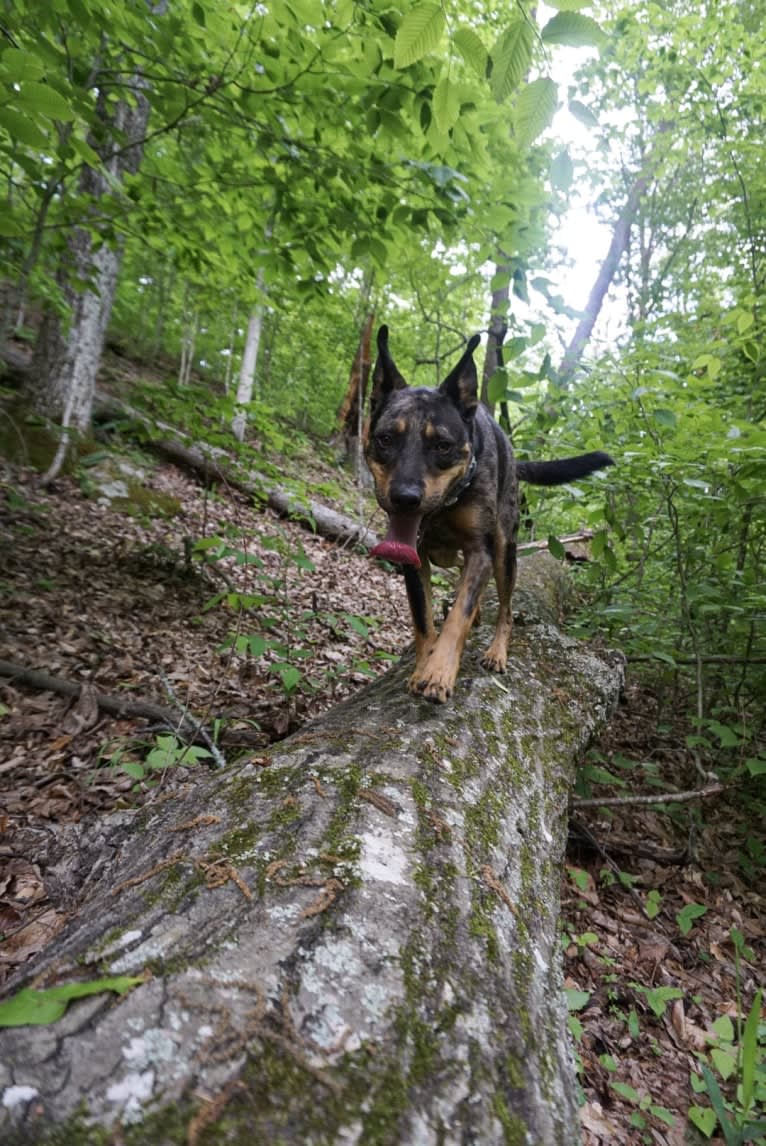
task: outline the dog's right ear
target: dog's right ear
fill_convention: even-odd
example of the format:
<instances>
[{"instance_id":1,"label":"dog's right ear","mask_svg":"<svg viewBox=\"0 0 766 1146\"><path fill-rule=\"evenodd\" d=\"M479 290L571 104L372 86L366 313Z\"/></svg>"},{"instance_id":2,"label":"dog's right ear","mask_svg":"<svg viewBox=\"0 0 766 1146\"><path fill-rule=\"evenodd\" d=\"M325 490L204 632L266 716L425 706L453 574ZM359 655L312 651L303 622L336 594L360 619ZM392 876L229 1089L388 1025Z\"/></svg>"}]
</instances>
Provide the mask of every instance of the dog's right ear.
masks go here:
<instances>
[{"instance_id":1,"label":"dog's right ear","mask_svg":"<svg viewBox=\"0 0 766 1146\"><path fill-rule=\"evenodd\" d=\"M388 329L387 325L381 325L377 337L378 354L373 373L373 385L371 399L371 415L373 419L385 401L394 390L406 388L407 383L398 370L388 349Z\"/></svg>"}]
</instances>

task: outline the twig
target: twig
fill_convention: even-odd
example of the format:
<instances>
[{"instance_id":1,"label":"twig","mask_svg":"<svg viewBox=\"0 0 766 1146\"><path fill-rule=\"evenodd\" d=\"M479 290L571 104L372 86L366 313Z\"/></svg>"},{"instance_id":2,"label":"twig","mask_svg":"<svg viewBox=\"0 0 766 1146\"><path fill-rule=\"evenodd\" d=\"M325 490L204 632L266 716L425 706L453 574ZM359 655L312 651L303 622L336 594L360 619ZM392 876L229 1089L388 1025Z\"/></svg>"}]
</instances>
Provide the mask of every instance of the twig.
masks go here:
<instances>
[{"instance_id":1,"label":"twig","mask_svg":"<svg viewBox=\"0 0 766 1146\"><path fill-rule=\"evenodd\" d=\"M651 795L576 799L571 802L571 808L577 808L607 806L648 806L671 803L689 802L719 794L727 789L724 784L716 780L704 788L675 793L665 793L661 795Z\"/></svg>"},{"instance_id":2,"label":"twig","mask_svg":"<svg viewBox=\"0 0 766 1146\"><path fill-rule=\"evenodd\" d=\"M172 710L149 701L130 700L125 697L96 692L93 697L99 708L119 717L142 717L159 722L186 738L195 739L199 734L199 725L195 718L184 716L181 720ZM6 677L16 683L70 697L79 697L84 684L47 674L9 661L0 660L0 677Z\"/></svg>"}]
</instances>

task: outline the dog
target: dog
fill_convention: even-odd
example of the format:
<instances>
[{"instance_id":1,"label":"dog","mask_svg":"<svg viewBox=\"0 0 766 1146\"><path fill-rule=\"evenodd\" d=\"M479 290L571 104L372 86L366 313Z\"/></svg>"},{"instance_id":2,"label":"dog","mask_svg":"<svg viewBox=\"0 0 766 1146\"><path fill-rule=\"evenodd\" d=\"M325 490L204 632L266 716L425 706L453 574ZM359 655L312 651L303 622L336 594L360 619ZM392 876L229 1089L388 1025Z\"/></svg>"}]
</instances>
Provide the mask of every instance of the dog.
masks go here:
<instances>
[{"instance_id":1,"label":"dog","mask_svg":"<svg viewBox=\"0 0 766 1146\"><path fill-rule=\"evenodd\" d=\"M389 352L387 326L381 326L377 336L378 355L374 369L370 420L365 447L366 461L374 480L376 499L389 518L386 538L371 550L371 556L402 566L413 625L416 659L408 690L435 703L445 703L453 693L466 638L477 616L485 588L493 571L500 603L494 637L480 662L490 672L505 673L512 626L511 600L517 571L516 543L519 521L519 479L542 486L558 485L584 477L615 462L608 454L598 451L571 458L542 462L516 461L508 438L478 399L478 379L473 353L481 338L474 334L456 366L437 389L408 387ZM430 563L446 567L457 565L462 552L463 568L454 603L438 635L433 621Z\"/></svg>"}]
</instances>

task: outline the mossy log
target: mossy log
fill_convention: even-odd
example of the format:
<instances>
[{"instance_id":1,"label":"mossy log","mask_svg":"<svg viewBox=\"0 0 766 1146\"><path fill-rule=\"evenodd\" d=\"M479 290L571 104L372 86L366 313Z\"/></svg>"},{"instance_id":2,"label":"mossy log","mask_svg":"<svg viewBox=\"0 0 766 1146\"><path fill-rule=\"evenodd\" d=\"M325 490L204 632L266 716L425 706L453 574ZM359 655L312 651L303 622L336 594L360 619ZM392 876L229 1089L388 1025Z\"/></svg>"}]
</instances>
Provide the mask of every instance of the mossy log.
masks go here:
<instances>
[{"instance_id":1,"label":"mossy log","mask_svg":"<svg viewBox=\"0 0 766 1146\"><path fill-rule=\"evenodd\" d=\"M488 631L472 635L453 701L438 708L406 694L409 659L270 753L203 777L184 792L133 817L123 812L86 833L80 826L52 842L45 875L52 893L77 904L69 925L24 977L38 988L108 975L148 975L123 998L106 992L73 1003L56 1024L0 1031L0 1136L4 1143L256 1144L569 1144L579 1140L573 1065L566 1025L557 933L560 870L567 830L567 805L576 760L616 703L622 676L620 657L598 657L555 627L565 575L548 554L524 560L508 674L497 679L478 668Z\"/></svg>"}]
</instances>

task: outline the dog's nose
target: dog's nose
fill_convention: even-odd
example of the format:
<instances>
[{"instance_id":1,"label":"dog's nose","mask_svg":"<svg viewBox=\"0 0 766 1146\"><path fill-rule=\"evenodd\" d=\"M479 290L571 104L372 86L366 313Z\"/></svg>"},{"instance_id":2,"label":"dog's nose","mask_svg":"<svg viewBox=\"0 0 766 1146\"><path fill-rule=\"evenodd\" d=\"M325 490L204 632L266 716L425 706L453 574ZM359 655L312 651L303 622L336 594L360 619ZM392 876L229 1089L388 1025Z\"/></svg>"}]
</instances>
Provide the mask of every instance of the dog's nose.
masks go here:
<instances>
[{"instance_id":1,"label":"dog's nose","mask_svg":"<svg viewBox=\"0 0 766 1146\"><path fill-rule=\"evenodd\" d=\"M390 486L389 495L391 502L396 509L404 511L413 511L418 509L420 505L422 497L422 490L419 485L412 483L403 483Z\"/></svg>"}]
</instances>

